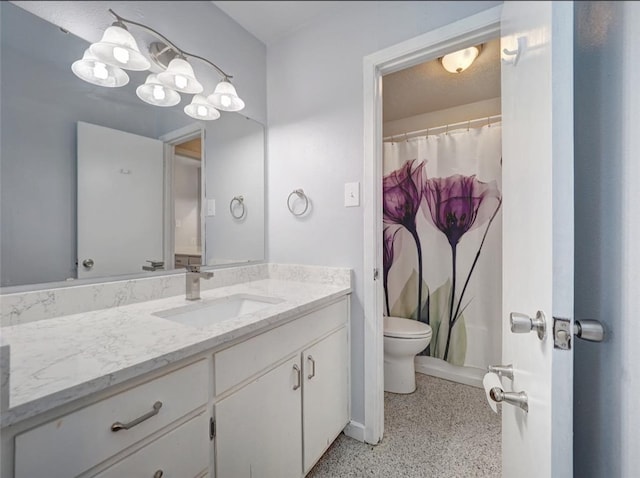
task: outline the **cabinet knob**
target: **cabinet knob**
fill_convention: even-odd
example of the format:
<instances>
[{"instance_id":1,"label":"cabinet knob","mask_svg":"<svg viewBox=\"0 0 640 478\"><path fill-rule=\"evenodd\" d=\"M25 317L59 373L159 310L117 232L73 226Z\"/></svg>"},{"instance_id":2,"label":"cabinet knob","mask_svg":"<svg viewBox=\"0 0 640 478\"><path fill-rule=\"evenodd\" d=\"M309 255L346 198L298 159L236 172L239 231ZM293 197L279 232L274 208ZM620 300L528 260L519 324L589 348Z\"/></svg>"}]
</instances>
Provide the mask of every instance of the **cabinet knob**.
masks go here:
<instances>
[{"instance_id":1,"label":"cabinet knob","mask_svg":"<svg viewBox=\"0 0 640 478\"><path fill-rule=\"evenodd\" d=\"M162 469L158 470L153 474L153 478L162 478L164 474L163 471L164 470L160 470Z\"/></svg>"}]
</instances>

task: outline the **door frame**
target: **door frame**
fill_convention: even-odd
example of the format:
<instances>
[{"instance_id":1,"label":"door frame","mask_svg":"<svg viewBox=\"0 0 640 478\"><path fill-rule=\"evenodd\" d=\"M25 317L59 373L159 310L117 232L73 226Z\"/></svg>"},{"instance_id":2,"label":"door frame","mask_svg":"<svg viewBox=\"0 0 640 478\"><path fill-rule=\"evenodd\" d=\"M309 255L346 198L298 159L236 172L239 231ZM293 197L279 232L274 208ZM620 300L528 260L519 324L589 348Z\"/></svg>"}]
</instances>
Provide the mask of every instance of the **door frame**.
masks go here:
<instances>
[{"instance_id":1,"label":"door frame","mask_svg":"<svg viewBox=\"0 0 640 478\"><path fill-rule=\"evenodd\" d=\"M382 267L382 178L382 76L437 58L449 52L486 41L500 35L501 4L364 57L363 73L364 87L364 167L363 186L364 228L363 246L364 254L364 421L362 435L356 437L374 445L381 440L384 430L384 405L383 298L382 281L378 280Z\"/></svg>"},{"instance_id":2,"label":"door frame","mask_svg":"<svg viewBox=\"0 0 640 478\"><path fill-rule=\"evenodd\" d=\"M198 123L194 123L162 135L159 139L165 143L164 150L164 197L163 206L164 212L163 239L163 251L165 266L174 269L175 253L175 214L173 189L174 183L174 176L173 169L175 158L174 145L199 137L201 141L201 157L200 232L202 264L206 264L205 260L206 254L206 217L204 213L206 205L206 175L205 171L206 163L206 149L205 145L206 131L204 126Z\"/></svg>"}]
</instances>

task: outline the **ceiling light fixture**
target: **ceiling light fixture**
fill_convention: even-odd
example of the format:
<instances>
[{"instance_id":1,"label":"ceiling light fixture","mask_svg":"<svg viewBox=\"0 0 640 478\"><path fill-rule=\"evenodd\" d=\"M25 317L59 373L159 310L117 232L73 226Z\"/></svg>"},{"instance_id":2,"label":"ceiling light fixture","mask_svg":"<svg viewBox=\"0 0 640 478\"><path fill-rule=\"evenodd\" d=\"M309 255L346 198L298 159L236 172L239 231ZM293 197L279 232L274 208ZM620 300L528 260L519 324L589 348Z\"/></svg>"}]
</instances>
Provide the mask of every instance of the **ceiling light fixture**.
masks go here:
<instances>
[{"instance_id":1,"label":"ceiling light fixture","mask_svg":"<svg viewBox=\"0 0 640 478\"><path fill-rule=\"evenodd\" d=\"M139 98L149 104L165 107L177 105L181 99L178 92L195 95L189 105L184 108L185 113L194 118L202 120L213 120L220 117L219 109L225 111L241 111L245 105L243 100L239 98L234 86L230 82L232 77L206 58L182 50L160 33L146 25L121 17L111 9L108 10L117 20L106 29L100 41L91 45L80 60L73 63L72 70L79 78L96 85L110 87L118 87L126 85L130 80L124 69L135 71L145 71L151 67L151 63L147 57L141 53L134 36L127 30L127 25L134 25L150 33L162 41L150 43L149 54L154 64L163 71L157 74L148 75L145 82L136 89L136 93ZM188 58L197 59L213 67L221 78L213 93L207 97L201 94L205 88L197 78Z\"/></svg>"},{"instance_id":2,"label":"ceiling light fixture","mask_svg":"<svg viewBox=\"0 0 640 478\"><path fill-rule=\"evenodd\" d=\"M452 73L460 73L470 67L471 65L479 55L481 49L481 45L479 46L473 46L446 55L441 58L442 66L448 71Z\"/></svg>"}]
</instances>

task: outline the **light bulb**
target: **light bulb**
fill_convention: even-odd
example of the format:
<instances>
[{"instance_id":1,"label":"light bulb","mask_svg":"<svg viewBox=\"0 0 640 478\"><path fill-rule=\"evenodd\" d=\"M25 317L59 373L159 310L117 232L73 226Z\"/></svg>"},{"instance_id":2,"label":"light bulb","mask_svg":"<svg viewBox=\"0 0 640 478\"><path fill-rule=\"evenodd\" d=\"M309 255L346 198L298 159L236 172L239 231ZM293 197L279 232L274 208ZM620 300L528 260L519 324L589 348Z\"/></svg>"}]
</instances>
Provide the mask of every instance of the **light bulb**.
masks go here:
<instances>
[{"instance_id":1,"label":"light bulb","mask_svg":"<svg viewBox=\"0 0 640 478\"><path fill-rule=\"evenodd\" d=\"M108 72L105 64L100 62L95 62L93 70L93 75L97 78L101 80L105 80L108 78L109 74Z\"/></svg>"},{"instance_id":2,"label":"light bulb","mask_svg":"<svg viewBox=\"0 0 640 478\"><path fill-rule=\"evenodd\" d=\"M222 95L220 99L221 104L225 107L229 107L232 103L232 101L230 97L226 95Z\"/></svg>"},{"instance_id":3,"label":"light bulb","mask_svg":"<svg viewBox=\"0 0 640 478\"><path fill-rule=\"evenodd\" d=\"M188 82L187 78L181 75L175 75L175 79L174 80L176 87L180 89L184 89L187 86Z\"/></svg>"},{"instance_id":4,"label":"light bulb","mask_svg":"<svg viewBox=\"0 0 640 478\"><path fill-rule=\"evenodd\" d=\"M206 117L208 113L208 109L204 106L200 105L197 108L197 115L202 117Z\"/></svg>"},{"instance_id":5,"label":"light bulb","mask_svg":"<svg viewBox=\"0 0 640 478\"><path fill-rule=\"evenodd\" d=\"M166 98L166 94L164 88L160 85L154 85L154 87L152 93L154 99L159 100L163 100Z\"/></svg>"},{"instance_id":6,"label":"light bulb","mask_svg":"<svg viewBox=\"0 0 640 478\"><path fill-rule=\"evenodd\" d=\"M130 56L129 52L124 48L117 46L113 48L113 57L119 62L123 64L127 64L129 62Z\"/></svg>"}]
</instances>

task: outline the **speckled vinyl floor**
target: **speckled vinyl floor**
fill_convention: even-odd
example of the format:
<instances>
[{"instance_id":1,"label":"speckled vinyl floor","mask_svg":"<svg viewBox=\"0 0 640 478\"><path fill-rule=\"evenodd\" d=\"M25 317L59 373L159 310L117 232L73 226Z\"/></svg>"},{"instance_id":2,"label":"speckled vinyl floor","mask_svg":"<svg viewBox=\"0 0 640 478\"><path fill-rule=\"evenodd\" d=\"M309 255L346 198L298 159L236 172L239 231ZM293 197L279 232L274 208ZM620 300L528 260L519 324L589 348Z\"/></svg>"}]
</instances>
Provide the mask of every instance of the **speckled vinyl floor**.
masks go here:
<instances>
[{"instance_id":1,"label":"speckled vinyl floor","mask_svg":"<svg viewBox=\"0 0 640 478\"><path fill-rule=\"evenodd\" d=\"M409 395L385 393L385 431L383 441L374 447L342 435L338 438L307 476L311 478L372 477L431 478L501 477L501 426L500 417L492 412L487 404L483 390L417 373L417 391Z\"/></svg>"}]
</instances>

